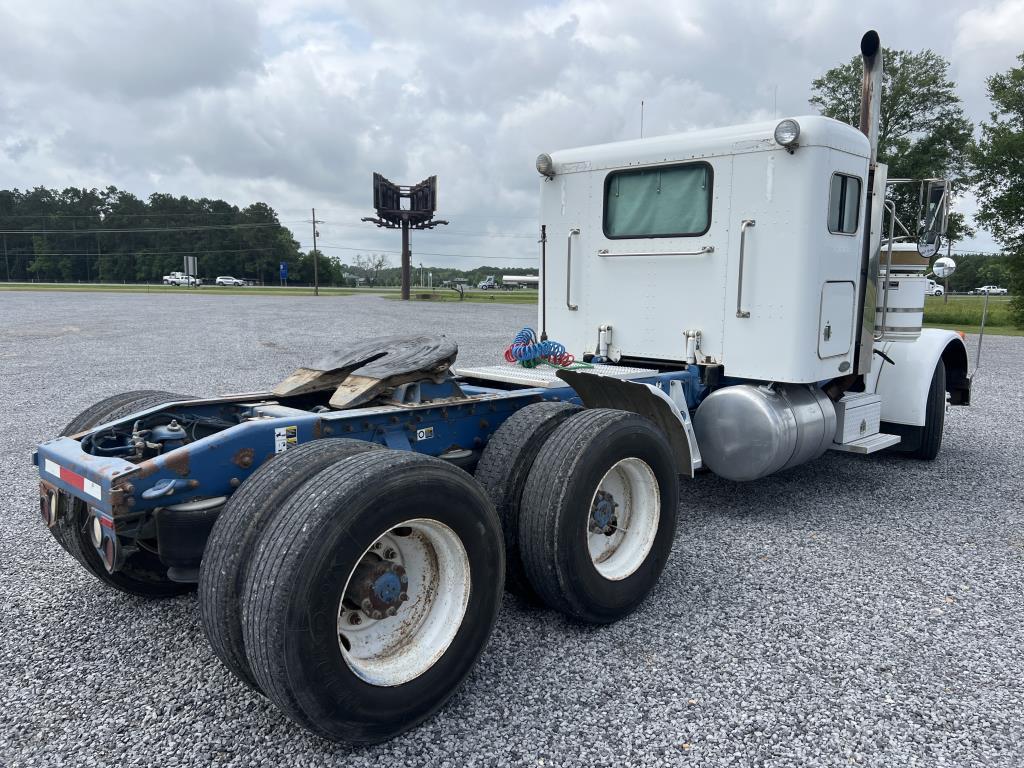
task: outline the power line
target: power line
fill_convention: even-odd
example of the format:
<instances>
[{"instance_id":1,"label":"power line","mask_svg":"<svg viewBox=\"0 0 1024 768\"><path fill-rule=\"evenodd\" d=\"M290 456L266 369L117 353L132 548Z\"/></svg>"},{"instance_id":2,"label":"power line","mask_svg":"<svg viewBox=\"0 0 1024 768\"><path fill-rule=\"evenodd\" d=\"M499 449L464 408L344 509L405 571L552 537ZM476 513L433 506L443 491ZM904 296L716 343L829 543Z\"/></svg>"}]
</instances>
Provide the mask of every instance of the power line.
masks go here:
<instances>
[{"instance_id":1,"label":"power line","mask_svg":"<svg viewBox=\"0 0 1024 768\"><path fill-rule=\"evenodd\" d=\"M536 256L527 257L519 256L485 256L473 254L445 253L429 252L416 251L418 255L461 258L484 259L509 260L538 260ZM366 247L361 248L320 243L318 248L325 248L339 250L354 251L362 253L384 253L396 255L400 255L402 251L397 251L385 249Z\"/></svg>"},{"instance_id":2,"label":"power line","mask_svg":"<svg viewBox=\"0 0 1024 768\"><path fill-rule=\"evenodd\" d=\"M241 217L243 212L235 211L228 212L167 212L133 213L110 212L87 214L48 213L24 214L4 214L2 218L20 218L36 219L40 218L59 219L84 219L129 218L194 217L227 216Z\"/></svg>"},{"instance_id":3,"label":"power line","mask_svg":"<svg viewBox=\"0 0 1024 768\"><path fill-rule=\"evenodd\" d=\"M517 238L530 239L536 240L537 234L494 232L476 232L453 230L445 229L441 234L445 236L452 235L462 236L483 237ZM365 225L334 222L327 220L320 220L321 223L336 227L348 228L366 230ZM308 223L307 219L304 223Z\"/></svg>"},{"instance_id":4,"label":"power line","mask_svg":"<svg viewBox=\"0 0 1024 768\"><path fill-rule=\"evenodd\" d=\"M108 252L99 254L94 251L70 252L49 252L37 253L33 251L10 254L15 256L32 258L49 257L95 257L99 258L133 256L196 255L203 255L225 253L244 253L274 251L274 247L262 247L260 248L230 249L196 250L190 251L149 251L145 249L129 252Z\"/></svg>"},{"instance_id":5,"label":"power line","mask_svg":"<svg viewBox=\"0 0 1024 768\"><path fill-rule=\"evenodd\" d=\"M40 229L0 230L0 234L47 235L72 235L76 236L103 233L107 234L126 233L150 233L188 231L227 231L243 229L254 229L275 227L283 228L281 224L271 223L255 223L251 224L215 225L189 226L191 227L115 228L106 229L102 228L79 229Z\"/></svg>"}]
</instances>

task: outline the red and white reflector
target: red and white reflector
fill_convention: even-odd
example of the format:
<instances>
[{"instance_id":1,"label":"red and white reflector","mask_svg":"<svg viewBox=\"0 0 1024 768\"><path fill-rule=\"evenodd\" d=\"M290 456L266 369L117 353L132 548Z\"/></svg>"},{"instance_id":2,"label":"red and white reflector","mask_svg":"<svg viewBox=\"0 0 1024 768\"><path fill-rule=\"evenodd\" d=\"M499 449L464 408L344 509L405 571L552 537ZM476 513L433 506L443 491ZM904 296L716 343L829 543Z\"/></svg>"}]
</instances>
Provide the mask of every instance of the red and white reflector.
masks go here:
<instances>
[{"instance_id":1,"label":"red and white reflector","mask_svg":"<svg viewBox=\"0 0 1024 768\"><path fill-rule=\"evenodd\" d=\"M44 463L44 471L88 495L98 500L102 500L102 489L100 485L67 468L62 466L47 458Z\"/></svg>"}]
</instances>

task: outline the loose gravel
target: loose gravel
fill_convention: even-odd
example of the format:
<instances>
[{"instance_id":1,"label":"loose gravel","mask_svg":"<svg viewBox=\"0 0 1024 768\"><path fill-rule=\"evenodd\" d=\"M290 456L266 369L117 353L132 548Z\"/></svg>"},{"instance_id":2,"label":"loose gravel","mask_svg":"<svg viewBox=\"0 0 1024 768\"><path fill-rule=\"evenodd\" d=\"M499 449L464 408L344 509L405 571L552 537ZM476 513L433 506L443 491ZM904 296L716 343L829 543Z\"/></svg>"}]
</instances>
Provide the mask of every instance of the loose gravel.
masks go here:
<instances>
[{"instance_id":1,"label":"loose gravel","mask_svg":"<svg viewBox=\"0 0 1024 768\"><path fill-rule=\"evenodd\" d=\"M466 684L435 719L393 742L363 750L329 744L288 723L268 702L231 678L204 641L195 596L146 603L107 590L69 559L39 523L31 450L89 404L117 391L148 387L200 394L263 389L322 352L371 335L407 332L451 333L460 343L462 363L493 363L512 333L535 318L531 308L472 304L410 305L373 297L328 298L2 293L0 308L0 766L268 766L735 765L1020 765L1024 760L1024 457L1024 338L989 337L972 407L949 410L943 451L935 463L836 454L758 482L738 485L707 475L685 482L673 556L658 588L634 616L607 628L590 628L506 598L492 642Z\"/></svg>"}]
</instances>

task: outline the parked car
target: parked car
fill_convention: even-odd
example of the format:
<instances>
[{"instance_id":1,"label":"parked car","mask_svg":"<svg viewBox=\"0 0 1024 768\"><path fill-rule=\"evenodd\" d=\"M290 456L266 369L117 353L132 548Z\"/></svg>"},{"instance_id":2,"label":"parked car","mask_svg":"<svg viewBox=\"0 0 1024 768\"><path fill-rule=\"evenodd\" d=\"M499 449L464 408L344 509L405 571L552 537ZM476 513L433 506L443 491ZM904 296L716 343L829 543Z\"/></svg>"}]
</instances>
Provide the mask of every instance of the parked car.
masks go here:
<instances>
[{"instance_id":1,"label":"parked car","mask_svg":"<svg viewBox=\"0 0 1024 768\"><path fill-rule=\"evenodd\" d=\"M978 294L1001 295L1007 295L1008 289L993 285L988 285L975 289L974 293Z\"/></svg>"},{"instance_id":2,"label":"parked car","mask_svg":"<svg viewBox=\"0 0 1024 768\"><path fill-rule=\"evenodd\" d=\"M942 296L944 293L944 288L934 280L929 279L927 285L926 294L933 296Z\"/></svg>"},{"instance_id":3,"label":"parked car","mask_svg":"<svg viewBox=\"0 0 1024 768\"><path fill-rule=\"evenodd\" d=\"M245 286L247 281L231 276L218 276L215 281L215 284L219 286Z\"/></svg>"}]
</instances>

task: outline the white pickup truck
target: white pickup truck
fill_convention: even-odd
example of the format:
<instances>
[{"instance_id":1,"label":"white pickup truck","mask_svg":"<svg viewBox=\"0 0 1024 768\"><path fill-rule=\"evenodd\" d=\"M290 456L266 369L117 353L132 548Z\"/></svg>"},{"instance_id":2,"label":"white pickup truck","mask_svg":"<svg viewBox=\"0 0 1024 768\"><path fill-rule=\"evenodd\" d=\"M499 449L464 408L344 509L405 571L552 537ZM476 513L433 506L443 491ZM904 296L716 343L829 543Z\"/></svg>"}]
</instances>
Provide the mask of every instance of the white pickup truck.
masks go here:
<instances>
[{"instance_id":1,"label":"white pickup truck","mask_svg":"<svg viewBox=\"0 0 1024 768\"><path fill-rule=\"evenodd\" d=\"M978 294L1001 295L1005 295L1008 293L1008 289L993 285L986 285L988 286L983 286L974 290L973 293Z\"/></svg>"},{"instance_id":2,"label":"white pickup truck","mask_svg":"<svg viewBox=\"0 0 1024 768\"><path fill-rule=\"evenodd\" d=\"M181 272L172 272L168 275L163 276L162 280L164 285L189 286L195 286L197 287L202 285L202 280L194 276L188 275Z\"/></svg>"}]
</instances>

